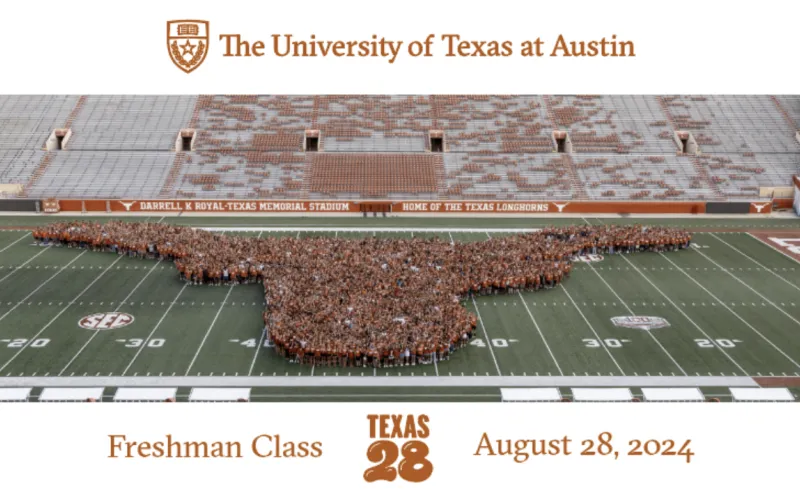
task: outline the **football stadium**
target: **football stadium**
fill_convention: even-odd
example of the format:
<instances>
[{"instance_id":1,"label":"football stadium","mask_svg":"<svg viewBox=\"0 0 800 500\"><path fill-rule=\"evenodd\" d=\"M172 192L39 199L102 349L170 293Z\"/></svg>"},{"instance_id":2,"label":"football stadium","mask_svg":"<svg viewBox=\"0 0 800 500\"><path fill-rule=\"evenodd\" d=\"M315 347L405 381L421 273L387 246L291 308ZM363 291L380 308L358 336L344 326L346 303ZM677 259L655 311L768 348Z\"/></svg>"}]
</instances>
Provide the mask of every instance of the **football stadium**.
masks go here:
<instances>
[{"instance_id":1,"label":"football stadium","mask_svg":"<svg viewBox=\"0 0 800 500\"><path fill-rule=\"evenodd\" d=\"M500 402L543 401L797 401L800 386L800 96L740 95L374 95L370 96L298 95L10 95L0 96L0 401L385 401Z\"/></svg>"}]
</instances>

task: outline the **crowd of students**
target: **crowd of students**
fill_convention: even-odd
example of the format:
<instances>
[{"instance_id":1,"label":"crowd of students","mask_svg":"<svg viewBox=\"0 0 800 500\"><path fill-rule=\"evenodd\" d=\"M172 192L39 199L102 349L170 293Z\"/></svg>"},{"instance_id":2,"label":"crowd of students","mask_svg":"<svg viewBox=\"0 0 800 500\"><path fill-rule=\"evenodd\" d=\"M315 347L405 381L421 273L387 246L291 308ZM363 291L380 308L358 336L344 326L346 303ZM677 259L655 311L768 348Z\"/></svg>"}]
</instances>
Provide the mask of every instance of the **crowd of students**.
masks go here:
<instances>
[{"instance_id":1,"label":"crowd of students","mask_svg":"<svg viewBox=\"0 0 800 500\"><path fill-rule=\"evenodd\" d=\"M591 254L673 251L688 247L692 236L684 230L649 226L579 226L557 227L474 242L456 242L438 239L350 239L326 237L298 238L252 238L212 233L187 227L153 223L112 221L102 224L81 221L55 223L33 232L38 242L122 253L135 257L174 260L181 279L195 285L210 284L263 283L265 293L264 330L277 351L293 362L330 366L372 366L379 367L433 363L447 359L453 351L469 343L478 319L461 304L473 295L513 293L556 286L569 275L575 258Z\"/></svg>"}]
</instances>

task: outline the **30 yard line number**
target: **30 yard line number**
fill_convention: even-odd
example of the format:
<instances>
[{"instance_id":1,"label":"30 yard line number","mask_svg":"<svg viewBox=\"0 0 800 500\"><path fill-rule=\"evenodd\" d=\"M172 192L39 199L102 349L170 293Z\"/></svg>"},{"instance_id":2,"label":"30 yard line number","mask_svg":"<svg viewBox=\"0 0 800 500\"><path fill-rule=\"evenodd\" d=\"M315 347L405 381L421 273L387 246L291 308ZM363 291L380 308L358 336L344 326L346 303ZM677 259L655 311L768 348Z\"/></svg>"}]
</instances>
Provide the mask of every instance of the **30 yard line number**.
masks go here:
<instances>
[{"instance_id":1,"label":"30 yard line number","mask_svg":"<svg viewBox=\"0 0 800 500\"><path fill-rule=\"evenodd\" d=\"M493 338L491 341L492 346L496 348L502 348L509 347L511 343L515 343L519 340L515 339ZM482 348L487 346L486 342L479 338L474 338L470 343L471 345Z\"/></svg>"},{"instance_id":2,"label":"30 yard line number","mask_svg":"<svg viewBox=\"0 0 800 500\"><path fill-rule=\"evenodd\" d=\"M145 339L137 338L131 339L117 339L117 342L123 343L125 348L138 348L145 344ZM153 338L146 342L146 347L151 348L158 348L163 347L165 343L165 339L159 338Z\"/></svg>"},{"instance_id":3,"label":"30 yard line number","mask_svg":"<svg viewBox=\"0 0 800 500\"><path fill-rule=\"evenodd\" d=\"M591 338L582 339L585 347L590 348L598 348L604 345L609 348L619 348L623 347L623 344L631 342L629 339L623 339L609 338L603 339L603 344L601 344L599 340Z\"/></svg>"}]
</instances>

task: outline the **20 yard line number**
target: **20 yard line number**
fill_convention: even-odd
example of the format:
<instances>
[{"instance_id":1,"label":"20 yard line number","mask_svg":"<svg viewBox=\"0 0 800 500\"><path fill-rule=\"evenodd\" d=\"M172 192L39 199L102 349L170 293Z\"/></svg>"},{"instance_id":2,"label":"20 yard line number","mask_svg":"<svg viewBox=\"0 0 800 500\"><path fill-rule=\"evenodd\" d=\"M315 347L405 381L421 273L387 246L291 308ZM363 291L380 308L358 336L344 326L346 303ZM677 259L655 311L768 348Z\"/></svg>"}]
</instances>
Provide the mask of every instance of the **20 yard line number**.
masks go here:
<instances>
[{"instance_id":1,"label":"20 yard line number","mask_svg":"<svg viewBox=\"0 0 800 500\"><path fill-rule=\"evenodd\" d=\"M696 339L694 340L698 347L703 348L713 348L717 347L725 349L735 348L742 341L738 339L731 339L720 338L716 339Z\"/></svg>"},{"instance_id":2,"label":"20 yard line number","mask_svg":"<svg viewBox=\"0 0 800 500\"><path fill-rule=\"evenodd\" d=\"M23 348L27 346L33 348L39 348L46 347L50 343L50 339L44 338L40 338L29 341L29 339L21 338L16 339L0 339L0 344L5 343L7 348Z\"/></svg>"}]
</instances>

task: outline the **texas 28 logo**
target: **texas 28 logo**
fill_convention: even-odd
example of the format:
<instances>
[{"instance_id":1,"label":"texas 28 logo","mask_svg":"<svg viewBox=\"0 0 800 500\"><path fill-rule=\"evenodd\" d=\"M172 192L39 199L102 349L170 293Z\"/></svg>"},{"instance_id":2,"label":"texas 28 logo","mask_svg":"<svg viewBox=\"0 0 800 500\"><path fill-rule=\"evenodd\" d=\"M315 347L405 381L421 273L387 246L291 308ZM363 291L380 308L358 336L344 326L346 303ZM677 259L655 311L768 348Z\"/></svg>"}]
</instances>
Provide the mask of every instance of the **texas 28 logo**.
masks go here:
<instances>
[{"instance_id":1,"label":"texas 28 logo","mask_svg":"<svg viewBox=\"0 0 800 500\"><path fill-rule=\"evenodd\" d=\"M408 482L419 483L428 479L433 471L433 464L428 460L429 448L423 440L430 436L429 419L428 415L407 415L371 414L366 416L369 422L371 443L366 452L367 459L375 465L365 470L363 478L368 482L384 481L393 482L399 477Z\"/></svg>"}]
</instances>

